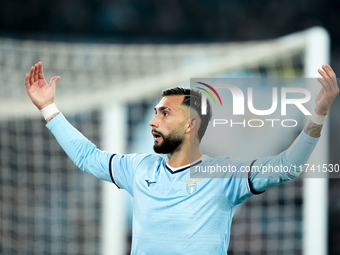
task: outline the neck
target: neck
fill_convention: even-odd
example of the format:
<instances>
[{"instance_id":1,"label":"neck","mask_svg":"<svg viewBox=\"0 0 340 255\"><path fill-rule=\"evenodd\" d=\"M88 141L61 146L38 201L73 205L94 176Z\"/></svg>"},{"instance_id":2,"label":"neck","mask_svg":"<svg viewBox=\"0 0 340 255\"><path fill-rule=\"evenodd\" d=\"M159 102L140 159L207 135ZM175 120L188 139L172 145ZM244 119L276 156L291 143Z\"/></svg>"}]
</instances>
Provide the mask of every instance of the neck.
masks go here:
<instances>
[{"instance_id":1,"label":"neck","mask_svg":"<svg viewBox=\"0 0 340 255\"><path fill-rule=\"evenodd\" d=\"M190 164L198 159L202 156L199 146L195 145L191 145L191 147L189 143L187 145L183 144L180 149L176 150L173 152L167 154L167 163L172 167L179 167Z\"/></svg>"}]
</instances>

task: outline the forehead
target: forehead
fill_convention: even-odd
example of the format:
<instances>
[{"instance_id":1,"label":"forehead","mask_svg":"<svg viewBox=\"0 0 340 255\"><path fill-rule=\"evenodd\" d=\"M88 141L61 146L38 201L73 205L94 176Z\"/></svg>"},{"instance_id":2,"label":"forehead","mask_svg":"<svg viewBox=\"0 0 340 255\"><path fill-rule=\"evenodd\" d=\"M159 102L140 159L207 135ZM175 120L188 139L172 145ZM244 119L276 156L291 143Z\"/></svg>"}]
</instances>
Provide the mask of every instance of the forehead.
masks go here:
<instances>
[{"instance_id":1,"label":"forehead","mask_svg":"<svg viewBox=\"0 0 340 255\"><path fill-rule=\"evenodd\" d=\"M174 111L178 110L183 109L183 106L181 105L184 99L184 97L183 95L180 95L176 96L164 96L155 107L155 109L162 108L160 107L165 107L169 108Z\"/></svg>"}]
</instances>

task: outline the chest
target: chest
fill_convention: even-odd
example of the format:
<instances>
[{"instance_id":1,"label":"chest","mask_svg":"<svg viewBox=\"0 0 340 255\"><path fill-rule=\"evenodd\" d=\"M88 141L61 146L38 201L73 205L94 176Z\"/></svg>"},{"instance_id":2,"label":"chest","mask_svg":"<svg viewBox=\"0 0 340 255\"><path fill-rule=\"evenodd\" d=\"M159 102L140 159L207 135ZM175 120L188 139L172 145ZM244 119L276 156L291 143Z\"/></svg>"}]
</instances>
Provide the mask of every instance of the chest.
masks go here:
<instances>
[{"instance_id":1,"label":"chest","mask_svg":"<svg viewBox=\"0 0 340 255\"><path fill-rule=\"evenodd\" d=\"M184 212L192 214L200 211L201 213L205 211L207 212L226 211L231 207L227 200L224 187L221 179L195 178L190 178L190 173L189 171L178 173L171 173L164 169L158 169L158 171L148 171L136 173L133 185L134 207L134 211L145 212L160 212L173 213Z\"/></svg>"}]
</instances>

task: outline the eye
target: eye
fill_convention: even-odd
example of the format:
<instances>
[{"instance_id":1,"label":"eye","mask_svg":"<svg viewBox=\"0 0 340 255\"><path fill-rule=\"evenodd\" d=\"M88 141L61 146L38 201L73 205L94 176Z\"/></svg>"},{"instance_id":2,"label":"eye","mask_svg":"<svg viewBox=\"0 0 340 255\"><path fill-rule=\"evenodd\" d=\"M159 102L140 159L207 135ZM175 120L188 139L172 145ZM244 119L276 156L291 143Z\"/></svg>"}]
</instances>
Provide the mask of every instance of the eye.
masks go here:
<instances>
[{"instance_id":1,"label":"eye","mask_svg":"<svg viewBox=\"0 0 340 255\"><path fill-rule=\"evenodd\" d=\"M169 113L167 112L163 112L164 117L165 116L169 116Z\"/></svg>"}]
</instances>

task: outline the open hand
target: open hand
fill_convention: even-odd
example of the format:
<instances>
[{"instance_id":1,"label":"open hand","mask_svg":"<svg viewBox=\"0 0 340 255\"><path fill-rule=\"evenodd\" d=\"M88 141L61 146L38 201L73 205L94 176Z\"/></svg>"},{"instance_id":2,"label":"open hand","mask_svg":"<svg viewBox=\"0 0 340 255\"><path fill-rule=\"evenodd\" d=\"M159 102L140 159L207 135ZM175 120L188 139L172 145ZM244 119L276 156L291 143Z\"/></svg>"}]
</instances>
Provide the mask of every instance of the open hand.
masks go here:
<instances>
[{"instance_id":1,"label":"open hand","mask_svg":"<svg viewBox=\"0 0 340 255\"><path fill-rule=\"evenodd\" d=\"M317 114L323 116L327 115L329 109L332 103L339 92L339 88L337 82L336 75L332 69L327 63L326 65L322 65L323 70L319 69L318 70L319 74L324 78L318 78L318 81L321 83L322 87L316 98L316 106L315 110Z\"/></svg>"},{"instance_id":2,"label":"open hand","mask_svg":"<svg viewBox=\"0 0 340 255\"><path fill-rule=\"evenodd\" d=\"M43 63L39 62L32 67L30 71L25 77L25 83L27 92L32 101L37 107L40 110L50 104L54 102L56 83L58 79L59 81L60 76L55 76L51 78L50 84L47 84L44 77L42 64Z\"/></svg>"}]
</instances>

